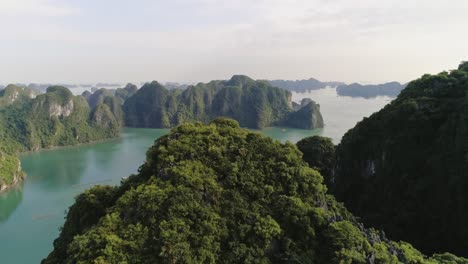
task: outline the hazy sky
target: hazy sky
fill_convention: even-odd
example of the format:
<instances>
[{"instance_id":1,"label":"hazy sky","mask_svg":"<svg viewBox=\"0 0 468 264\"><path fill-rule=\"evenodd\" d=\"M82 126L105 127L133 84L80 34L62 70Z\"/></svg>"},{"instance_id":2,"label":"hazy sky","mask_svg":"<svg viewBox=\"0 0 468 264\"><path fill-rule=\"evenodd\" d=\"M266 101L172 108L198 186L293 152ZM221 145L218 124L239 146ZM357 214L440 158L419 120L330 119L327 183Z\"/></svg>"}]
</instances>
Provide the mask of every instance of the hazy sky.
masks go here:
<instances>
[{"instance_id":1,"label":"hazy sky","mask_svg":"<svg viewBox=\"0 0 468 264\"><path fill-rule=\"evenodd\" d=\"M188 82L230 78L234 74L245 74L254 78L283 79L299 79L313 77L323 80L381 82L395 80L405 82L418 77L424 73L434 73L455 68L461 60L468 59L468 0L458 0L257 0L169 0L165 1L151 0L0 0L0 83L19 82L118 82L155 80Z\"/></svg>"}]
</instances>

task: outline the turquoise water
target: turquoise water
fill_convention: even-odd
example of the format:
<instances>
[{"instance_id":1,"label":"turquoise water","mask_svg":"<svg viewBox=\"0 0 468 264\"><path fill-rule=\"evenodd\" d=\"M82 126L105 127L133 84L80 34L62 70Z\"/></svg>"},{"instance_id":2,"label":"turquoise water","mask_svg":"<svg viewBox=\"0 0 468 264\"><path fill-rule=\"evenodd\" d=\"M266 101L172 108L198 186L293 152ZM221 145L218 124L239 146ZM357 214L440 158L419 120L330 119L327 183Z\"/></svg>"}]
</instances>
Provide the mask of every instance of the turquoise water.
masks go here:
<instances>
[{"instance_id":1,"label":"turquoise water","mask_svg":"<svg viewBox=\"0 0 468 264\"><path fill-rule=\"evenodd\" d=\"M322 135L332 138L335 144L338 144L345 132L354 127L356 123L373 113L378 111L391 101L391 98L387 97L379 97L370 99L360 98L355 98L343 96L337 96L335 88L324 89L316 90L305 93L292 93L292 101L299 101L303 98L309 97L320 104L320 109L325 122L325 126L323 130L319 132Z\"/></svg>"},{"instance_id":2,"label":"turquoise water","mask_svg":"<svg viewBox=\"0 0 468 264\"><path fill-rule=\"evenodd\" d=\"M123 177L135 172L145 159L145 150L153 143L155 139L165 134L168 130L140 129L125 129L120 139L96 144L28 154L21 157L22 166L27 175L27 180L19 187L0 195L0 263L39 263L52 248L53 239L58 236L59 228L64 223L64 212L71 204L75 196L91 186L97 184L118 184Z\"/></svg>"},{"instance_id":3,"label":"turquoise water","mask_svg":"<svg viewBox=\"0 0 468 264\"><path fill-rule=\"evenodd\" d=\"M22 155L21 160L23 169L27 174L27 180L20 186L0 195L0 263L38 263L52 250L52 243L59 233L59 227L63 224L66 209L73 203L73 198L84 190L96 184L119 184L121 178L136 172L145 159L145 153L148 147L152 145L155 139L167 133L169 130L155 129L124 129L121 138L107 142L33 153ZM306 130L275 128L266 128L260 132L283 142L287 140L294 142L311 135L323 135L331 137L337 143L343 134L359 120L382 107L388 102L385 98L364 101L350 98L341 99L328 91L323 91L310 94L295 94L294 98L298 99L302 96L310 96L322 105L321 109L325 119L326 125L325 129Z\"/></svg>"}]
</instances>

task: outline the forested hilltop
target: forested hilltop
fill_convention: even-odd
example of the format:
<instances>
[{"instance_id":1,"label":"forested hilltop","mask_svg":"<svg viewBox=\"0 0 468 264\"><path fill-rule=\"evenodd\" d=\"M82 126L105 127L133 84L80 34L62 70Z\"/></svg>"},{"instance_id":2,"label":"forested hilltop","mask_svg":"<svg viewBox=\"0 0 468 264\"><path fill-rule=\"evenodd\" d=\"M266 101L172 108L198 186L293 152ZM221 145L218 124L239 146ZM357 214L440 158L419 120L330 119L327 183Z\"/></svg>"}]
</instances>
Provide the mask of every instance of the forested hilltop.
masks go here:
<instances>
[{"instance_id":1,"label":"forested hilltop","mask_svg":"<svg viewBox=\"0 0 468 264\"><path fill-rule=\"evenodd\" d=\"M104 103L97 105L94 109L90 109L85 99L80 96L74 96L66 87L55 86L49 87L45 94L39 94L32 90L13 85L9 85L0 92L0 191L21 181L24 176L17 155L21 152L46 148L79 144L118 136L120 128L108 105Z\"/></svg>"},{"instance_id":2,"label":"forested hilltop","mask_svg":"<svg viewBox=\"0 0 468 264\"><path fill-rule=\"evenodd\" d=\"M407 243L390 241L382 231L364 227L345 208L326 192L322 177L318 172L308 167L302 159L302 153L291 143L282 144L268 137L242 129L236 121L227 119L218 119L207 125L200 123L182 125L175 128L167 135L157 140L147 153L147 158L137 175L132 175L118 187L95 186L77 197L75 204L71 206L59 238L54 241L54 249L42 263L291 263L464 263L468 260L445 254L426 257Z\"/></svg>"},{"instance_id":3,"label":"forested hilltop","mask_svg":"<svg viewBox=\"0 0 468 264\"><path fill-rule=\"evenodd\" d=\"M200 121L206 123L218 117L229 117L238 121L242 127L255 128L261 128L269 126L283 126L306 129L320 128L324 126L319 105L312 101L296 111L292 108L291 93L287 91L270 85L264 81L256 81L246 76L237 75L226 81L212 81L208 83L200 83L194 86L189 86L184 90L177 89L169 90L157 82L147 83L132 96L125 101L123 108L125 115L125 125L131 127L142 127L165 128L176 126L187 122Z\"/></svg>"},{"instance_id":4,"label":"forested hilltop","mask_svg":"<svg viewBox=\"0 0 468 264\"><path fill-rule=\"evenodd\" d=\"M468 215L468 64L464 62L455 70L434 75L425 75L409 84L394 101L378 112L360 122L344 136L336 151L336 162L329 180L333 192L339 201L343 201L350 210L360 216L365 223L385 230L391 239L407 240L426 253L449 251L462 256L468 256L468 227L466 223Z\"/></svg>"}]
</instances>

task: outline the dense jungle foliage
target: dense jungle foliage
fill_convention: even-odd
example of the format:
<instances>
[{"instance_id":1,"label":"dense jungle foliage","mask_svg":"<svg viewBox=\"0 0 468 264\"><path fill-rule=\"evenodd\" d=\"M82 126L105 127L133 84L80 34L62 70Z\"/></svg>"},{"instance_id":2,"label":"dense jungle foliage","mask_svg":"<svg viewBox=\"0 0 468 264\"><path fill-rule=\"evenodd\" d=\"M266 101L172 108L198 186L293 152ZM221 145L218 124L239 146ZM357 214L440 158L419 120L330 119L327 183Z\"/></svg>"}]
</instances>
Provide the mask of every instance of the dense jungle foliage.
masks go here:
<instances>
[{"instance_id":1,"label":"dense jungle foliage","mask_svg":"<svg viewBox=\"0 0 468 264\"><path fill-rule=\"evenodd\" d=\"M308 129L324 127L323 121L318 104L312 102L297 112L292 109L291 98L291 92L270 85L264 81L256 81L244 76L233 76L229 81L213 81L209 83L200 83L194 86L190 86L183 91L179 89L169 90L157 82L147 83L133 96L126 100L124 104L125 122L126 126L137 127L167 128L188 122L198 121L206 123L218 117L228 117L237 120L242 127L259 128L276 125Z\"/></svg>"},{"instance_id":2,"label":"dense jungle foliage","mask_svg":"<svg viewBox=\"0 0 468 264\"><path fill-rule=\"evenodd\" d=\"M146 162L141 166L137 175L132 175L118 187L95 186L77 197L75 204L70 207L61 233L54 243L54 249L42 263L292 263L467 263L467 260L448 254L426 257L407 243L389 241L383 232L370 228L365 228L339 203L331 196L326 194L321 175L302 161L302 153L291 143L283 144L268 137L242 129L236 121L228 119L217 119L209 124L189 123L174 128L169 134L158 139L148 151Z\"/></svg>"},{"instance_id":3,"label":"dense jungle foliage","mask_svg":"<svg viewBox=\"0 0 468 264\"><path fill-rule=\"evenodd\" d=\"M319 136L313 136L302 139L295 144L303 154L303 158L308 164L312 168L317 170L324 177L324 181L327 186L331 186L334 173L334 168L336 160L335 153L335 146L330 138L323 137Z\"/></svg>"},{"instance_id":4,"label":"dense jungle foliage","mask_svg":"<svg viewBox=\"0 0 468 264\"><path fill-rule=\"evenodd\" d=\"M392 239L404 240L408 241L426 253L450 251L458 255L468 256L468 227L466 223L468 215L468 63L464 62L455 70L434 75L425 75L409 84L394 101L378 112L358 123L355 128L346 133L337 149L337 164L333 190L338 200L344 201L348 209L361 217L364 223L384 229Z\"/></svg>"}]
</instances>

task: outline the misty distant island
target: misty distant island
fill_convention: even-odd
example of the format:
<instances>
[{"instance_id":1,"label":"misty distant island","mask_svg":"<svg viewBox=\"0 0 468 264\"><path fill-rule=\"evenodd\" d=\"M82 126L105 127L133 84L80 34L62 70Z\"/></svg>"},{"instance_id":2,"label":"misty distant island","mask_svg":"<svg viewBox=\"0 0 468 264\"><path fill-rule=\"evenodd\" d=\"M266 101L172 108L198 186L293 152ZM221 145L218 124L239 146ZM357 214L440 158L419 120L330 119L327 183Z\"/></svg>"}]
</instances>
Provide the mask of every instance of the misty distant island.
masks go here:
<instances>
[{"instance_id":1,"label":"misty distant island","mask_svg":"<svg viewBox=\"0 0 468 264\"><path fill-rule=\"evenodd\" d=\"M382 84L374 85L362 85L358 83L354 83L349 85L344 85L346 84L341 85L336 88L337 94L341 96L359 97L368 98L373 98L379 96L386 96L396 98L400 93L406 86L406 84L401 84L398 82L391 82Z\"/></svg>"},{"instance_id":2,"label":"misty distant island","mask_svg":"<svg viewBox=\"0 0 468 264\"><path fill-rule=\"evenodd\" d=\"M406 84L401 84L398 82L391 82L380 84L363 85L358 83L346 84L342 82L333 81L327 82L323 82L313 78L300 80L267 80L271 85L294 92L300 93L327 88L336 88L336 91L339 96L360 97L365 98L373 98L379 96L386 96L396 98L399 94L406 86Z\"/></svg>"},{"instance_id":3,"label":"misty distant island","mask_svg":"<svg viewBox=\"0 0 468 264\"><path fill-rule=\"evenodd\" d=\"M387 96L395 99L401 91L405 88L407 84L402 84L395 81L379 84L367 84L353 83L349 84L337 81L323 81L313 78L298 80L285 80L281 79L269 80L260 80L272 86L287 90L291 92L301 93L328 88L336 89L337 95L341 96L371 98L382 96ZM109 93L114 93L120 88L125 85L117 83L98 82L94 84L84 83L73 84L71 83L46 83L42 84L36 83L25 84L17 83L16 86L31 90L37 93L45 93L48 87L53 86L62 86L70 89L76 94L81 94L81 91L87 91L91 94L97 92L99 94L103 92L98 90L105 89ZM188 83L170 82L161 82L165 89L170 90L184 90L194 85ZM0 89L4 89L6 85L0 85ZM140 82L142 87L146 82ZM82 90L78 93L75 91Z\"/></svg>"},{"instance_id":4,"label":"misty distant island","mask_svg":"<svg viewBox=\"0 0 468 264\"><path fill-rule=\"evenodd\" d=\"M267 80L267 82L274 86L291 91L298 92L306 92L312 90L316 90L323 89L329 87L335 87L346 84L342 82L323 82L313 78L309 78L311 79L295 80Z\"/></svg>"}]
</instances>

